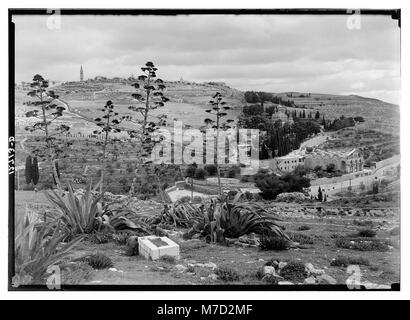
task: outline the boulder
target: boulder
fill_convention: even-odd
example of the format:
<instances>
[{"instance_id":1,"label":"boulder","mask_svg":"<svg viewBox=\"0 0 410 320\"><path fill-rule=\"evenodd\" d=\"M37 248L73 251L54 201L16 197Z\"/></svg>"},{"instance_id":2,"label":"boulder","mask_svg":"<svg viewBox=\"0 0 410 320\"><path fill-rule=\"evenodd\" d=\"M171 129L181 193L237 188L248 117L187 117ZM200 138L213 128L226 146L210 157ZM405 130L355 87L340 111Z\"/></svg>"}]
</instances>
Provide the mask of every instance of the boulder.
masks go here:
<instances>
[{"instance_id":1,"label":"boulder","mask_svg":"<svg viewBox=\"0 0 410 320\"><path fill-rule=\"evenodd\" d=\"M307 278L306 278L303 283L305 284L309 284L309 285L313 284L317 284L317 281L315 277L311 276Z\"/></svg>"}]
</instances>

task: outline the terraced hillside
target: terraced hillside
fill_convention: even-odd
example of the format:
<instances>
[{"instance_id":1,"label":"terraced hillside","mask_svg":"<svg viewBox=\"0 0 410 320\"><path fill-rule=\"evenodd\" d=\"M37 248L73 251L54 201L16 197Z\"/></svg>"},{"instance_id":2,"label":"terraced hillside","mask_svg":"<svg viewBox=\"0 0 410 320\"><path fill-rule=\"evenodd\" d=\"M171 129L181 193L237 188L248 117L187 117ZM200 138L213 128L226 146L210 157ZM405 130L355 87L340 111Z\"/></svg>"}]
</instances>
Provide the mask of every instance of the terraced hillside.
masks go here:
<instances>
[{"instance_id":1,"label":"terraced hillside","mask_svg":"<svg viewBox=\"0 0 410 320\"><path fill-rule=\"evenodd\" d=\"M303 109L314 112L318 111L327 118L331 119L342 116L351 117L360 116L364 117L366 121L362 126L366 128L396 135L399 135L400 117L400 113L399 106L381 101L376 99L362 97L355 95L336 95L312 93L286 92L275 94L285 100L292 100L298 110ZM288 108L293 110L295 108Z\"/></svg>"}]
</instances>

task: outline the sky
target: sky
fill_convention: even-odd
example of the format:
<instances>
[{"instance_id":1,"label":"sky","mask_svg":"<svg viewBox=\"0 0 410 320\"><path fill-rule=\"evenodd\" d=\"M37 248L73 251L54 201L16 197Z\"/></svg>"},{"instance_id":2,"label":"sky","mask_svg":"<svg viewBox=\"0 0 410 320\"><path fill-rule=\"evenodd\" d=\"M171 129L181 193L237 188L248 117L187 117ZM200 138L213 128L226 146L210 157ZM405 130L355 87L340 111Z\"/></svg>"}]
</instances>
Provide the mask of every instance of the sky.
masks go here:
<instances>
[{"instance_id":1,"label":"sky","mask_svg":"<svg viewBox=\"0 0 410 320\"><path fill-rule=\"evenodd\" d=\"M236 89L281 92L289 91L338 94L355 94L379 99L400 105L400 30L396 21L387 16L377 15L361 15L359 19L347 21L348 16L304 15L235 15L115 16L81 15L75 16L61 16L60 27L55 16L13 16L16 27L15 64L16 82L30 81L34 74L40 74L47 79L58 81L79 81L79 69L83 66L85 79L100 75L110 77L126 77L140 75L140 68L147 61L153 61L158 68L157 75L164 80L178 80L182 78L188 82L221 81Z\"/></svg>"}]
</instances>

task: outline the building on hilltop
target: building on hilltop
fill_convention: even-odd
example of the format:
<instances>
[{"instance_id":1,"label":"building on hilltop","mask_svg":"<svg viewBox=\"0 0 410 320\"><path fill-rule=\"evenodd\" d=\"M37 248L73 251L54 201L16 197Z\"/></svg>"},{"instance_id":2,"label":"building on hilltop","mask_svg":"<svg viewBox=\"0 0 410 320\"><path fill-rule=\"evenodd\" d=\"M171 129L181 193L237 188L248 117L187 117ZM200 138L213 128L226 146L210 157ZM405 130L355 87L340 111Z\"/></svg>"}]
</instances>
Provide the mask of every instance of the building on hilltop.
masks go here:
<instances>
[{"instance_id":1,"label":"building on hilltop","mask_svg":"<svg viewBox=\"0 0 410 320\"><path fill-rule=\"evenodd\" d=\"M80 71L80 82L83 82L84 81L84 77L83 68L81 64Z\"/></svg>"}]
</instances>

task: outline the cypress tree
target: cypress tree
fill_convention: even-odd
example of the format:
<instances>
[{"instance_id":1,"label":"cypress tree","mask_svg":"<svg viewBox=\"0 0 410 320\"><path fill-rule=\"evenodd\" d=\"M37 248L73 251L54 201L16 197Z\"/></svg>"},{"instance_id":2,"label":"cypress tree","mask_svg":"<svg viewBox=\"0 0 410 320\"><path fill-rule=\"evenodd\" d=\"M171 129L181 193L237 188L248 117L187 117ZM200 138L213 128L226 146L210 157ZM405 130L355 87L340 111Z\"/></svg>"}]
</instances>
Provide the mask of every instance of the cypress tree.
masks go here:
<instances>
[{"instance_id":1,"label":"cypress tree","mask_svg":"<svg viewBox=\"0 0 410 320\"><path fill-rule=\"evenodd\" d=\"M32 176L32 180L34 185L38 185L37 184L39 180L39 173L38 162L37 157L34 157L31 168Z\"/></svg>"},{"instance_id":2,"label":"cypress tree","mask_svg":"<svg viewBox=\"0 0 410 320\"><path fill-rule=\"evenodd\" d=\"M32 159L30 155L26 158L25 171L26 184L30 184L33 179L32 176Z\"/></svg>"},{"instance_id":3,"label":"cypress tree","mask_svg":"<svg viewBox=\"0 0 410 320\"><path fill-rule=\"evenodd\" d=\"M323 199L323 197L322 191L319 185L318 192L318 196L317 198L321 203Z\"/></svg>"}]
</instances>

